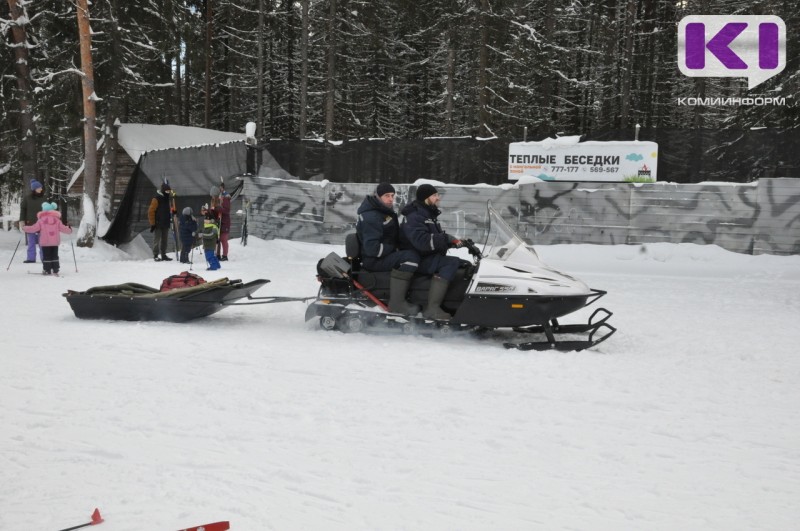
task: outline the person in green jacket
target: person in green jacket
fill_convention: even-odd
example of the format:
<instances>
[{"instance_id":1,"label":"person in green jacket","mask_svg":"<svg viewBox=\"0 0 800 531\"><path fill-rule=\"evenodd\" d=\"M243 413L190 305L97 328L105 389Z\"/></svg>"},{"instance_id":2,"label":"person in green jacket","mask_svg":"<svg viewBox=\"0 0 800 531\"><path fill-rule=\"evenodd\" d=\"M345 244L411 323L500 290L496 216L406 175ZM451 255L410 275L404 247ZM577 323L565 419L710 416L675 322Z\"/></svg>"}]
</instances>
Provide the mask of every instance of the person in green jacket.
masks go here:
<instances>
[{"instance_id":1,"label":"person in green jacket","mask_svg":"<svg viewBox=\"0 0 800 531\"><path fill-rule=\"evenodd\" d=\"M219 261L216 257L215 250L219 237L219 230L212 213L208 212L205 215L205 219L202 234L201 232L205 257L209 265L207 270L211 271L220 269L220 265Z\"/></svg>"},{"instance_id":2,"label":"person in green jacket","mask_svg":"<svg viewBox=\"0 0 800 531\"><path fill-rule=\"evenodd\" d=\"M21 231L23 227L36 224L38 220L37 217L38 213L42 211L42 206L45 201L43 186L37 179L30 180L30 193L24 196L20 206L19 225ZM39 252L40 260L42 260L42 252L39 243L39 232L26 234L27 250L27 256L23 263L36 263L37 245L39 248Z\"/></svg>"}]
</instances>

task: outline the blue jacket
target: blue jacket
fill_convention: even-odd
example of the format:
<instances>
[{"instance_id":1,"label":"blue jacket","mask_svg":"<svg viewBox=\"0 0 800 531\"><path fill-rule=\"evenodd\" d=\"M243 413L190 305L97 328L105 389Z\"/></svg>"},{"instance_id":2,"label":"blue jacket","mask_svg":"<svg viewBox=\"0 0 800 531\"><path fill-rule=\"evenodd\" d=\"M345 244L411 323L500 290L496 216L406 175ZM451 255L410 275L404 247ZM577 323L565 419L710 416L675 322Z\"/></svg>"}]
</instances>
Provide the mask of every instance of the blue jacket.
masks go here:
<instances>
[{"instance_id":1,"label":"blue jacket","mask_svg":"<svg viewBox=\"0 0 800 531\"><path fill-rule=\"evenodd\" d=\"M375 258L382 258L397 250L399 234L399 224L396 212L382 203L376 195L368 195L357 210L358 218L356 229L361 242L362 255Z\"/></svg>"},{"instance_id":2,"label":"blue jacket","mask_svg":"<svg viewBox=\"0 0 800 531\"><path fill-rule=\"evenodd\" d=\"M182 215L180 219L179 236L181 242L186 242L190 243L194 241L198 227L196 220L191 216Z\"/></svg>"},{"instance_id":3,"label":"blue jacket","mask_svg":"<svg viewBox=\"0 0 800 531\"><path fill-rule=\"evenodd\" d=\"M415 200L405 206L401 212L405 217L401 229L400 243L402 247L416 250L422 256L437 254L445 254L451 246L451 242L454 238L443 231L438 221L438 216L442 213L437 207L423 204Z\"/></svg>"}]
</instances>

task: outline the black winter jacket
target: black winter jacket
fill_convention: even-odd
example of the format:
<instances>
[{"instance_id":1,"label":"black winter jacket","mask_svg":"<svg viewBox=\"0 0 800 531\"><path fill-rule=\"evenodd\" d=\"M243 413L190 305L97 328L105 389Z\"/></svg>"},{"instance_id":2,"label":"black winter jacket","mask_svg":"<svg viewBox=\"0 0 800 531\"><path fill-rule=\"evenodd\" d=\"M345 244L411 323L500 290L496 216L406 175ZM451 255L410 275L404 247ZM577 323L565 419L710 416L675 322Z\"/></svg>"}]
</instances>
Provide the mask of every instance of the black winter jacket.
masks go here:
<instances>
[{"instance_id":1,"label":"black winter jacket","mask_svg":"<svg viewBox=\"0 0 800 531\"><path fill-rule=\"evenodd\" d=\"M362 255L367 257L380 258L385 257L397 249L399 234L399 228L398 217L395 211L383 204L376 195L368 195L357 210L358 218L356 229L361 241Z\"/></svg>"},{"instance_id":2,"label":"black winter jacket","mask_svg":"<svg viewBox=\"0 0 800 531\"><path fill-rule=\"evenodd\" d=\"M422 256L437 254L445 254L451 246L451 242L454 238L443 231L438 221L438 216L442 213L437 207L421 203L415 200L404 207L401 212L406 217L402 224L400 239L402 247L416 250Z\"/></svg>"},{"instance_id":3,"label":"black winter jacket","mask_svg":"<svg viewBox=\"0 0 800 531\"><path fill-rule=\"evenodd\" d=\"M19 221L24 221L26 225L34 225L37 221L37 215L42 209L42 205L45 200L44 192L37 194L34 192L25 195L20 206L20 210Z\"/></svg>"}]
</instances>

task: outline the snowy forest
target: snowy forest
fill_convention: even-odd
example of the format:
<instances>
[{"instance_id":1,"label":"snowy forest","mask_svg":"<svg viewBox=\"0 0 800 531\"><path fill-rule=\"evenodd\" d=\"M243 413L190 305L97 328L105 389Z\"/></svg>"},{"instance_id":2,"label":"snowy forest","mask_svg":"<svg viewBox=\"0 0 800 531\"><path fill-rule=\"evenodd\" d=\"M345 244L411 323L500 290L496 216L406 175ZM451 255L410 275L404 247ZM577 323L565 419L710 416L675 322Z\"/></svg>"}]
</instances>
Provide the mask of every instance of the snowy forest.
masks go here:
<instances>
[{"instance_id":1,"label":"snowy forest","mask_svg":"<svg viewBox=\"0 0 800 531\"><path fill-rule=\"evenodd\" d=\"M116 122L191 125L227 131L243 131L246 122L256 122L258 139L416 138L450 136L494 137L538 140L555 133L576 134L642 128L742 131L760 127L799 131L800 117L795 102L800 92L800 59L794 48L799 19L795 1L778 0L290 0L6 0L0 8L4 40L0 63L0 189L6 198L22 189L29 178L38 175L54 191L65 184L84 160L86 144L102 137L105 127ZM782 17L787 26L787 64L784 72L749 92L745 78L688 78L678 72L676 23L689 14L770 14ZM87 4L93 80L91 96L97 115L87 122L78 13L81 4ZM677 106L678 97L780 96L788 102L782 106ZM84 134L84 123L94 123L94 135Z\"/></svg>"}]
</instances>

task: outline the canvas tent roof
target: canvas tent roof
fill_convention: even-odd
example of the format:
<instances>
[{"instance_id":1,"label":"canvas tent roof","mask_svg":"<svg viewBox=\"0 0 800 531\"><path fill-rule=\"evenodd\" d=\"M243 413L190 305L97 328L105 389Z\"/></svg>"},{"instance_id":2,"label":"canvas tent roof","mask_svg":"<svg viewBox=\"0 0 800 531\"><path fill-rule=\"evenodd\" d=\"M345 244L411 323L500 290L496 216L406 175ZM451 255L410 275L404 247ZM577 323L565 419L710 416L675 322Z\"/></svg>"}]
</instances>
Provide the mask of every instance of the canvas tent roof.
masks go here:
<instances>
[{"instance_id":1,"label":"canvas tent roof","mask_svg":"<svg viewBox=\"0 0 800 531\"><path fill-rule=\"evenodd\" d=\"M126 152L133 162L137 163L143 153L159 150L223 143L235 141L244 141L246 137L244 133L225 132L195 127L171 125L135 124L117 123L117 144ZM67 190L72 189L73 185L83 176L84 164L80 165L71 178L67 186ZM105 140L104 136L98 144L99 150Z\"/></svg>"},{"instance_id":2,"label":"canvas tent roof","mask_svg":"<svg viewBox=\"0 0 800 531\"><path fill-rule=\"evenodd\" d=\"M120 124L118 130L118 143L136 163L143 153L166 149L199 146L245 140L245 133L224 132L195 127L172 125L128 124Z\"/></svg>"}]
</instances>

